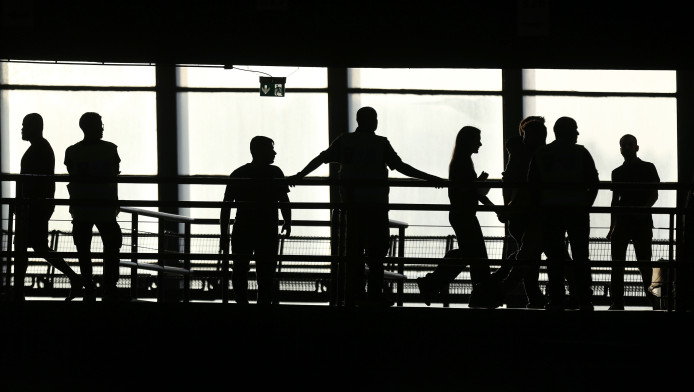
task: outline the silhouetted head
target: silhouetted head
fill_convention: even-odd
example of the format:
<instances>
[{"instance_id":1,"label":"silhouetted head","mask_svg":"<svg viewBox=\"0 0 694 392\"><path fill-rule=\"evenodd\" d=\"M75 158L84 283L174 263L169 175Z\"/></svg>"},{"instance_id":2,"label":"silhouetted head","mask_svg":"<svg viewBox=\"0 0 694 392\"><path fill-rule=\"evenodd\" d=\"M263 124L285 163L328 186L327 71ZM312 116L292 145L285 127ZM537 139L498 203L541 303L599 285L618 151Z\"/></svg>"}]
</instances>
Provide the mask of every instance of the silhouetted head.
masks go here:
<instances>
[{"instance_id":1,"label":"silhouetted head","mask_svg":"<svg viewBox=\"0 0 694 392\"><path fill-rule=\"evenodd\" d=\"M374 108L370 107L362 107L357 111L356 118L359 128L369 131L374 131L378 128L378 123L377 114Z\"/></svg>"},{"instance_id":2,"label":"silhouetted head","mask_svg":"<svg viewBox=\"0 0 694 392\"><path fill-rule=\"evenodd\" d=\"M93 112L87 112L82 115L79 121L79 125L83 132L85 140L99 140L103 138L104 127L101 116L97 113Z\"/></svg>"},{"instance_id":3,"label":"silhouetted head","mask_svg":"<svg viewBox=\"0 0 694 392\"><path fill-rule=\"evenodd\" d=\"M627 160L636 159L639 148L636 137L630 134L626 134L621 137L619 142L620 144L620 152L626 161Z\"/></svg>"},{"instance_id":4,"label":"silhouetted head","mask_svg":"<svg viewBox=\"0 0 694 392\"><path fill-rule=\"evenodd\" d=\"M537 147L546 144L547 130L544 117L538 116L529 116L521 121L519 128L519 132L525 144L531 147Z\"/></svg>"},{"instance_id":5,"label":"silhouetted head","mask_svg":"<svg viewBox=\"0 0 694 392\"><path fill-rule=\"evenodd\" d=\"M481 139L481 131L477 128L470 126L464 126L458 133L456 139L456 143L454 149L454 159L457 154L463 154L470 155L478 152L480 147L482 146Z\"/></svg>"},{"instance_id":6,"label":"silhouetted head","mask_svg":"<svg viewBox=\"0 0 694 392\"><path fill-rule=\"evenodd\" d=\"M22 123L22 127L21 132L22 136L22 140L31 141L37 138L42 137L43 127L43 120L42 116L37 113L32 113L25 116Z\"/></svg>"},{"instance_id":7,"label":"silhouetted head","mask_svg":"<svg viewBox=\"0 0 694 392\"><path fill-rule=\"evenodd\" d=\"M451 171L463 164L465 156L468 160L473 153L477 153L482 144L481 141L481 131L477 128L470 126L465 126L460 129L456 137L456 140L452 156L449 166L449 171Z\"/></svg>"},{"instance_id":8,"label":"silhouetted head","mask_svg":"<svg viewBox=\"0 0 694 392\"><path fill-rule=\"evenodd\" d=\"M274 159L277 154L274 149L274 141L268 137L262 136L256 136L251 139L250 145L250 149L253 160L254 163L265 164L270 164L274 162Z\"/></svg>"},{"instance_id":9,"label":"silhouetted head","mask_svg":"<svg viewBox=\"0 0 694 392\"><path fill-rule=\"evenodd\" d=\"M569 117L561 117L554 123L554 131L556 139L560 141L575 143L577 142L577 137L579 134L576 121Z\"/></svg>"}]
</instances>

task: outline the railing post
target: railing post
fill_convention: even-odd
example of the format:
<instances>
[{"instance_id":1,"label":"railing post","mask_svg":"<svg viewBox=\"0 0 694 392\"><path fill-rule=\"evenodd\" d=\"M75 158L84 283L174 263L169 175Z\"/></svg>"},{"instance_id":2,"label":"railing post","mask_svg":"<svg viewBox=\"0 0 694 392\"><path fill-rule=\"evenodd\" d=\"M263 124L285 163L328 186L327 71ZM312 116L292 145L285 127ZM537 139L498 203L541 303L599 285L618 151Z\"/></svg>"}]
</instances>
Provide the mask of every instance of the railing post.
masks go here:
<instances>
[{"instance_id":1,"label":"railing post","mask_svg":"<svg viewBox=\"0 0 694 392\"><path fill-rule=\"evenodd\" d=\"M189 271L191 270L191 262L190 258L191 248L191 225L188 221L184 225L184 253L186 257L184 261L184 268ZM191 282L190 273L183 276L184 282L184 302L190 302L190 290Z\"/></svg>"},{"instance_id":2,"label":"railing post","mask_svg":"<svg viewBox=\"0 0 694 392\"><path fill-rule=\"evenodd\" d=\"M7 248L6 246L8 252L12 250L13 237L14 233L13 226L13 219L15 211L15 205L11 203L8 209L9 210L8 217L8 225ZM12 268L12 257L8 256L6 259L5 280L5 290L9 291L11 290Z\"/></svg>"},{"instance_id":3,"label":"railing post","mask_svg":"<svg viewBox=\"0 0 694 392\"><path fill-rule=\"evenodd\" d=\"M398 257L402 258L405 257L405 233L406 227L400 227L398 230ZM398 280L397 285L397 306L403 306L404 286L404 280ZM398 273L404 275L404 263L400 262L398 265Z\"/></svg>"},{"instance_id":4,"label":"railing post","mask_svg":"<svg viewBox=\"0 0 694 392\"><path fill-rule=\"evenodd\" d=\"M131 261L136 264L138 263L138 259L136 255L138 248L139 217L137 213L131 213L131 251L133 254ZM131 271L131 299L138 299L137 288L137 268L132 266Z\"/></svg>"},{"instance_id":5,"label":"railing post","mask_svg":"<svg viewBox=\"0 0 694 392\"><path fill-rule=\"evenodd\" d=\"M666 269L665 280L665 285L664 290L660 291L666 295L666 302L665 300L666 310L670 312L673 308L673 300L672 296L673 290L673 282L672 278L676 275L669 265ZM669 215L669 240L668 253L669 251L668 263L674 262L674 250L675 216L672 212Z\"/></svg>"}]
</instances>

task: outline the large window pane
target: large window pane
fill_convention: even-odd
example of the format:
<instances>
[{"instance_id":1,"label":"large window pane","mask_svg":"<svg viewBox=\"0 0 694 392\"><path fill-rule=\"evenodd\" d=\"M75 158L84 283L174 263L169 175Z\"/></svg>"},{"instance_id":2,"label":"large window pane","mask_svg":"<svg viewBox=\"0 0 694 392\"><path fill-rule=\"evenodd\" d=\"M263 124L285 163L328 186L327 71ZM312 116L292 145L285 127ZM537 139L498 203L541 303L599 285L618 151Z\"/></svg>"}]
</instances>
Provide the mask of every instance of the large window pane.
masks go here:
<instances>
[{"instance_id":1,"label":"large window pane","mask_svg":"<svg viewBox=\"0 0 694 392\"><path fill-rule=\"evenodd\" d=\"M327 88L327 68L295 67L238 66L233 69L225 69L221 66L215 67L205 67L181 66L177 68L178 82L179 87L202 88L259 88L259 76L286 77L286 88Z\"/></svg>"},{"instance_id":2,"label":"large window pane","mask_svg":"<svg viewBox=\"0 0 694 392\"><path fill-rule=\"evenodd\" d=\"M356 128L356 111L362 106L371 106L377 111L379 120L378 134L387 137L396 151L405 162L418 169L448 179L448 168L458 130L466 125L478 127L482 132L482 146L479 153L472 156L477 172L487 171L492 179L500 179L503 165L502 104L500 96L432 96L385 94L351 94L350 99L350 132ZM389 218L409 223L408 235L452 235L447 212L419 211L397 211L393 210ZM392 187L390 203L420 204L425 203L449 204L446 189L403 187ZM493 213L480 212L478 215L487 235L503 235L503 229ZM497 204L503 202L499 188L490 191L490 199ZM405 177L397 172L390 172L392 178Z\"/></svg>"},{"instance_id":3,"label":"large window pane","mask_svg":"<svg viewBox=\"0 0 694 392\"><path fill-rule=\"evenodd\" d=\"M612 170L624 163L619 148L619 138L628 133L636 136L640 148L638 155L641 159L654 163L663 182L677 181L677 147L676 98L591 98L544 96L542 97L524 97L524 115L540 115L546 118L549 132L548 142L554 141L552 126L560 116L569 116L577 121L579 133L578 143L584 145L593 155L601 181L610 181ZM609 214L594 214L591 218L592 236L604 237L609 227ZM654 214L654 238L667 239L668 215ZM676 203L676 191L660 191L656 207L674 207ZM597 206L609 206L612 195L609 190L601 190L595 204Z\"/></svg>"},{"instance_id":4,"label":"large window pane","mask_svg":"<svg viewBox=\"0 0 694 392\"><path fill-rule=\"evenodd\" d=\"M252 160L249 145L252 136L262 135L274 139L277 156L274 163L288 176L300 171L309 161L329 145L328 132L327 94L295 94L284 98L262 97L255 93L180 93L178 97L181 158L180 174L190 175L220 175L227 176L236 168ZM182 198L186 200L207 201L221 201L224 193L224 185L194 185L182 187ZM329 190L327 186L300 186L291 188L290 200L294 202L329 202ZM294 209L292 217L296 220L329 220L329 210ZM199 218L219 218L219 209L194 209L190 214ZM292 235L328 235L328 229L314 229L295 227ZM328 176L328 165L323 165L310 175L314 176ZM210 233L219 233L217 226L195 229Z\"/></svg>"},{"instance_id":5,"label":"large window pane","mask_svg":"<svg viewBox=\"0 0 694 392\"><path fill-rule=\"evenodd\" d=\"M648 71L626 70L566 70L544 69L525 69L523 73L523 88L527 90L550 91L605 92L648 93L676 93L676 71Z\"/></svg>"},{"instance_id":6,"label":"large window pane","mask_svg":"<svg viewBox=\"0 0 694 392\"><path fill-rule=\"evenodd\" d=\"M501 69L404 69L352 68L348 70L348 85L352 88L401 89L444 90L465 91L501 91Z\"/></svg>"},{"instance_id":7,"label":"large window pane","mask_svg":"<svg viewBox=\"0 0 694 392\"><path fill-rule=\"evenodd\" d=\"M0 62L0 81L4 84L46 85L64 86L114 86L151 87L155 85L155 66L123 65L105 65L85 64L81 65L71 64L39 63Z\"/></svg>"},{"instance_id":8,"label":"large window pane","mask_svg":"<svg viewBox=\"0 0 694 392\"><path fill-rule=\"evenodd\" d=\"M21 140L22 121L25 115L34 112L41 114L44 120L44 136L52 145L56 160L55 174L67 174L64 162L64 154L67 147L83 139L83 134L79 126L79 119L84 112L91 111L101 114L104 125L104 139L118 145L118 151L122 161L120 167L123 175L155 175L157 171L155 96L154 92L86 92L9 90L3 91L1 97L3 148L2 172L19 173L21 157L29 146L28 142ZM119 197L123 200L157 200L157 185L141 184L119 184ZM70 216L66 206L58 206L54 214L51 229L71 231ZM69 197L64 183L57 183L56 198L65 199ZM156 225L145 225L140 228L147 231L156 231ZM3 189L3 194L14 194L14 189ZM122 214L119 218L130 219L126 214ZM129 227L129 222L124 228Z\"/></svg>"}]
</instances>

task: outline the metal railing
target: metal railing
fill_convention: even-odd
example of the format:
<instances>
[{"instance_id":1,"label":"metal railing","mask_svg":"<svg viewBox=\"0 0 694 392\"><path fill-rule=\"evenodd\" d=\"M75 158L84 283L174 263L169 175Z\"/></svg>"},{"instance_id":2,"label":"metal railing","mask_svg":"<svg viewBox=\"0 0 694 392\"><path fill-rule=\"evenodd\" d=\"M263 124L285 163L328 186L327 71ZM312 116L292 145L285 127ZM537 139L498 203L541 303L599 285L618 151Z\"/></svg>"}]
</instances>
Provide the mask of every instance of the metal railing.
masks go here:
<instances>
[{"instance_id":1,"label":"metal railing","mask_svg":"<svg viewBox=\"0 0 694 392\"><path fill-rule=\"evenodd\" d=\"M134 206L157 206L163 204L155 201L127 200L121 202L121 211L131 214L130 248L130 252L121 254L121 266L129 269L128 279L131 298L137 298L143 295L142 285L149 288L143 294L150 294L156 285L156 300L167 300L162 295L166 276L173 276L180 285L181 300L188 301L198 298L229 300L228 285L229 272L218 252L193 253L191 242L202 237L191 234L191 225L219 224L217 220L191 218L179 215L148 211ZM407 301L417 302L415 279L440 262L445 251L455 247L455 237L408 237L404 234L408 224L394 221L392 226L399 233L391 239L391 249L385 262L389 264L397 304L402 306ZM328 252L321 254L284 254L288 243L296 239L281 238L283 251L279 254L281 276L294 279L312 276L310 284L315 288L310 295L297 296L293 299L339 304L335 289L327 289L336 277L334 268L345 261L343 256L332 249L334 238L302 239L306 241L322 241L328 243ZM175 252L160 250L155 247L152 252L141 252L140 242L146 238L157 238L157 234L139 231L139 220L141 216L179 223L183 226L182 234L167 234L181 241ZM654 241L654 256L660 261L649 263L670 271L676 268L676 217L683 212L673 208L659 208L654 212L669 214L669 240ZM3 266L2 286L8 288L11 284L11 262L13 255L11 244L12 228L10 213L8 231L3 234L2 256ZM610 267L615 264L607 256L602 260L592 260L593 274L599 278L595 280L594 288L606 298L610 286L606 280ZM471 288L466 271L451 285L449 301L464 302ZM505 237L486 238L488 247L500 246L501 251L490 251L490 262L494 267L506 264L504 250ZM634 261L631 251L627 261L627 297L638 298L641 292L630 282L629 277L633 277L634 283L638 279L635 268L639 263ZM391 209L446 210L448 205L422 205L392 204ZM56 281L55 273L49 266L44 277L39 274L29 274L32 285L38 286L43 282ZM418 254L411 245L416 243L443 244L435 253ZM177 202L178 207L220 208L222 202ZM340 207L339 203L290 203L299 208L329 208ZM333 223L326 221L295 221L295 225L332 227ZM76 253L59 249L57 241L51 244L66 257L76 257ZM609 207L593 207L590 212L607 213L615 210ZM605 246L606 240L593 237L591 247ZM310 266L318 271L313 273L297 271L298 266ZM196 180L189 183L205 183L224 182L219 179ZM504 207L490 207L480 206L479 211L499 211ZM424 186L420 183L404 181L400 186ZM13 205L16 201L12 199L3 199L2 204ZM317 181L312 185L328 185L331 181ZM56 204L68 204L69 200L54 200ZM175 260L181 266L172 266L166 260ZM140 178L131 178L132 182L147 182ZM63 233L55 233L57 239L66 237ZM206 237L218 240L218 235ZM155 278L144 271L155 273ZM96 259L103 255L95 252Z\"/></svg>"}]
</instances>

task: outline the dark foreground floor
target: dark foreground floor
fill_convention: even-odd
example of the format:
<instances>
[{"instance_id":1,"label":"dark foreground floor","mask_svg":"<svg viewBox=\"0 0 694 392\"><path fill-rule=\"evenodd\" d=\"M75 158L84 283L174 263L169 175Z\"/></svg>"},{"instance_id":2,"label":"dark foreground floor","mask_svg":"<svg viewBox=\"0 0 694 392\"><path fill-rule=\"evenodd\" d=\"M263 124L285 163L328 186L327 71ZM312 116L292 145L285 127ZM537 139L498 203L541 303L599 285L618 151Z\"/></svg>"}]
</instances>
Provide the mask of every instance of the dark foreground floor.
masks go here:
<instances>
[{"instance_id":1,"label":"dark foreground floor","mask_svg":"<svg viewBox=\"0 0 694 392\"><path fill-rule=\"evenodd\" d=\"M29 301L21 306L0 302L0 391L56 390L127 391L303 390L308 391L443 391L458 390L527 391L542 390L561 391L632 390L689 390L694 382L694 314L657 312L550 312L538 310L423 308L350 309L322 306L287 305L265 308L206 303L184 304L130 303L118 304Z\"/></svg>"}]
</instances>

